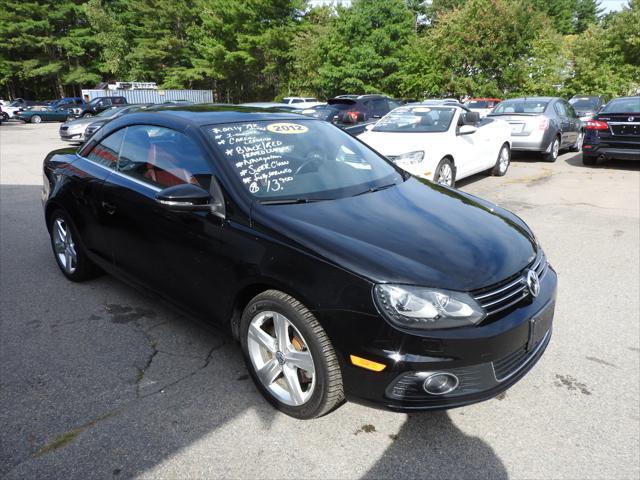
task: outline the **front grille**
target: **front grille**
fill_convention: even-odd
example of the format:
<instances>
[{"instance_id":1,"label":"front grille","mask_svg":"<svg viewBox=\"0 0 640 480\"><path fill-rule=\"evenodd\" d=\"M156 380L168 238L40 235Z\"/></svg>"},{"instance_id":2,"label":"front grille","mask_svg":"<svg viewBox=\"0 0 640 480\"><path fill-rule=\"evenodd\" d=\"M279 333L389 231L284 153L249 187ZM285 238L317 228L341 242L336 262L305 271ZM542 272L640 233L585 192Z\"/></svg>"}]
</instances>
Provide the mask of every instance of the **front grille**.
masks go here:
<instances>
[{"instance_id":1,"label":"front grille","mask_svg":"<svg viewBox=\"0 0 640 480\"><path fill-rule=\"evenodd\" d=\"M529 289L527 288L526 275L528 270L535 270L541 282L548 270L548 263L542 250L540 249L536 257L527 268L512 277L495 285L474 291L472 294L475 299L485 310L489 317L516 305L530 295Z\"/></svg>"}]
</instances>

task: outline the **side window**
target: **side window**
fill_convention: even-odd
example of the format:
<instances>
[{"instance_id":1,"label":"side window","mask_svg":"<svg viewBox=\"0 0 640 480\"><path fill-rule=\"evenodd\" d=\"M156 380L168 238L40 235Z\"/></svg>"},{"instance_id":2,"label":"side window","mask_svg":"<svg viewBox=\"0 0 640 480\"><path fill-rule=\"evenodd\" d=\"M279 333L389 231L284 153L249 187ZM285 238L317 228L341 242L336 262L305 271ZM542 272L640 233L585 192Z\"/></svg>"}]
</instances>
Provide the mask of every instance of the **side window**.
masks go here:
<instances>
[{"instance_id":1,"label":"side window","mask_svg":"<svg viewBox=\"0 0 640 480\"><path fill-rule=\"evenodd\" d=\"M140 125L128 127L124 140L118 164L119 171L126 175L149 184L162 188L188 183L200 186L208 190L211 182L211 170L209 164L198 145L185 135L170 129L148 125L144 126Z\"/></svg>"},{"instance_id":2,"label":"side window","mask_svg":"<svg viewBox=\"0 0 640 480\"><path fill-rule=\"evenodd\" d=\"M567 104L563 104L567 112L569 117L573 118L577 118L576 112L570 104L566 103Z\"/></svg>"},{"instance_id":3,"label":"side window","mask_svg":"<svg viewBox=\"0 0 640 480\"><path fill-rule=\"evenodd\" d=\"M125 128L117 131L105 138L99 143L86 155L88 159L107 167L115 170L117 168L118 158L124 136L125 136Z\"/></svg>"},{"instance_id":4,"label":"side window","mask_svg":"<svg viewBox=\"0 0 640 480\"><path fill-rule=\"evenodd\" d=\"M556 102L554 106L556 112L559 116L564 117L568 116L567 112L563 104L559 102Z\"/></svg>"}]
</instances>

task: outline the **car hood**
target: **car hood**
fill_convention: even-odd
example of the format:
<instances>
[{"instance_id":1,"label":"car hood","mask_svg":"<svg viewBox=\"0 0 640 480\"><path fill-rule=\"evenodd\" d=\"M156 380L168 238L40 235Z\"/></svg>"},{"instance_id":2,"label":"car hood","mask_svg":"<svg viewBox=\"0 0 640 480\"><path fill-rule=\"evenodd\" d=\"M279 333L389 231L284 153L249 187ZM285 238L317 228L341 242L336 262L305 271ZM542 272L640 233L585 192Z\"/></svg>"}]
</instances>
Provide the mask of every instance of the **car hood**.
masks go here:
<instances>
[{"instance_id":1,"label":"car hood","mask_svg":"<svg viewBox=\"0 0 640 480\"><path fill-rule=\"evenodd\" d=\"M257 229L268 230L271 235L321 257L339 266L377 283L388 282L429 286L464 291L485 287L506 279L526 267L534 258L537 248L533 235L524 222L512 213L475 197L422 180L411 178L402 184L377 192L342 199L302 204L280 205L265 205L255 204L252 210L252 221Z\"/></svg>"},{"instance_id":2,"label":"car hood","mask_svg":"<svg viewBox=\"0 0 640 480\"><path fill-rule=\"evenodd\" d=\"M86 118L82 118L64 123L64 125L70 127L70 128L80 126L85 126L89 124L94 123L98 121L95 117L90 117Z\"/></svg>"},{"instance_id":3,"label":"car hood","mask_svg":"<svg viewBox=\"0 0 640 480\"><path fill-rule=\"evenodd\" d=\"M361 140L375 150L384 155L390 155L394 156L419 150L425 150L425 148L434 147L444 142L448 141L448 132L432 132L424 133L402 132L383 132L367 131L357 137Z\"/></svg>"}]
</instances>

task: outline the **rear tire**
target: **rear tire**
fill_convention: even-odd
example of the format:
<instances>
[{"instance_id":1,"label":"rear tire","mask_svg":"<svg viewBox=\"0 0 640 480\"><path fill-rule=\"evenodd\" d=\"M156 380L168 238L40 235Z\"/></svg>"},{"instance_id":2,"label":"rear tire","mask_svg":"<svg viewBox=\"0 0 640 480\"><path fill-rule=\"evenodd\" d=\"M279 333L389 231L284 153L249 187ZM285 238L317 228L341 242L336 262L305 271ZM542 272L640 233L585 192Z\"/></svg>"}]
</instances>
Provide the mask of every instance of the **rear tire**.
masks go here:
<instances>
[{"instance_id":1,"label":"rear tire","mask_svg":"<svg viewBox=\"0 0 640 480\"><path fill-rule=\"evenodd\" d=\"M56 209L50 216L49 221L49 229L51 244L56 262L62 273L70 280L76 282L81 282L93 278L101 273L100 269L89 259L83 248L77 231L73 223L67 213L60 209Z\"/></svg>"},{"instance_id":2,"label":"rear tire","mask_svg":"<svg viewBox=\"0 0 640 480\"><path fill-rule=\"evenodd\" d=\"M555 162L559 156L560 144L560 137L555 137L550 146L550 151L547 153L543 153L543 159L548 162Z\"/></svg>"},{"instance_id":3,"label":"rear tire","mask_svg":"<svg viewBox=\"0 0 640 480\"><path fill-rule=\"evenodd\" d=\"M508 144L504 143L501 148L497 158L496 163L490 173L494 176L504 176L507 172L510 165L511 152Z\"/></svg>"},{"instance_id":4,"label":"rear tire","mask_svg":"<svg viewBox=\"0 0 640 480\"><path fill-rule=\"evenodd\" d=\"M448 158L443 158L439 163L434 173L434 182L449 187L454 188L455 184L455 169L452 161Z\"/></svg>"},{"instance_id":5,"label":"rear tire","mask_svg":"<svg viewBox=\"0 0 640 480\"><path fill-rule=\"evenodd\" d=\"M582 159L582 163L585 165L589 166L593 166L597 164L597 157L584 155L584 153L583 152Z\"/></svg>"},{"instance_id":6,"label":"rear tire","mask_svg":"<svg viewBox=\"0 0 640 480\"><path fill-rule=\"evenodd\" d=\"M344 397L341 372L335 352L324 330L312 313L296 299L280 291L268 289L251 300L243 312L240 325L240 341L246 365L258 389L267 400L279 410L297 419L309 419L319 417L336 408L344 402Z\"/></svg>"}]
</instances>

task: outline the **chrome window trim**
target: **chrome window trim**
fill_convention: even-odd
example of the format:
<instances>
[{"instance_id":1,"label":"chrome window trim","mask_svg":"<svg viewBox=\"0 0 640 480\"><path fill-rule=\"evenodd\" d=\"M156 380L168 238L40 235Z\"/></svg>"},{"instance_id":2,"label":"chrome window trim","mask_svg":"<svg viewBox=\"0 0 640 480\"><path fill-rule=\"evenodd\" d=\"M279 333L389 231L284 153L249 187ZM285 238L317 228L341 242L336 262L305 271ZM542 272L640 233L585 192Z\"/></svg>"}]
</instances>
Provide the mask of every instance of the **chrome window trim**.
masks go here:
<instances>
[{"instance_id":1,"label":"chrome window trim","mask_svg":"<svg viewBox=\"0 0 640 480\"><path fill-rule=\"evenodd\" d=\"M115 170L108 167L85 157L76 152L76 154L78 157L91 163L111 173L119 176L140 185L148 188L156 192L162 191L162 189L153 185L147 183L130 176L124 174L118 170Z\"/></svg>"}]
</instances>

